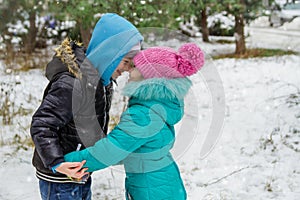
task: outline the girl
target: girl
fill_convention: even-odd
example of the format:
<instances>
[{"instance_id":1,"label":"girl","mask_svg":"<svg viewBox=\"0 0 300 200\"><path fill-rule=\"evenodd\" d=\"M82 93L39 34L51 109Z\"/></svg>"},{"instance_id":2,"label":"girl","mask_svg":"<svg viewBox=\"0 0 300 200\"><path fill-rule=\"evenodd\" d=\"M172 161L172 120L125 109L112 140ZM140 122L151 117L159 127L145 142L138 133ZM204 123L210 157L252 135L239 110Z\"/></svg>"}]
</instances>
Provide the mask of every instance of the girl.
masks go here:
<instances>
[{"instance_id":1,"label":"girl","mask_svg":"<svg viewBox=\"0 0 300 200\"><path fill-rule=\"evenodd\" d=\"M78 162L86 159L84 167L88 168L89 173L121 162L124 166L126 173L125 187L126 189L126 199L143 200L148 200L169 199L180 200L188 198L177 165L173 159L170 151L175 141L175 136L174 125L182 119L184 112L184 98L191 86L191 82L187 77L196 73L204 65L204 56L202 50L192 43L188 43L183 45L177 52L171 48L163 47L155 47L144 50L137 54L133 60L135 66L130 72L130 80L124 89L124 95L129 97L128 109L122 114L119 123L106 138L99 140L95 145L84 150L70 153L65 156L65 160L71 162Z\"/></svg>"}]
</instances>

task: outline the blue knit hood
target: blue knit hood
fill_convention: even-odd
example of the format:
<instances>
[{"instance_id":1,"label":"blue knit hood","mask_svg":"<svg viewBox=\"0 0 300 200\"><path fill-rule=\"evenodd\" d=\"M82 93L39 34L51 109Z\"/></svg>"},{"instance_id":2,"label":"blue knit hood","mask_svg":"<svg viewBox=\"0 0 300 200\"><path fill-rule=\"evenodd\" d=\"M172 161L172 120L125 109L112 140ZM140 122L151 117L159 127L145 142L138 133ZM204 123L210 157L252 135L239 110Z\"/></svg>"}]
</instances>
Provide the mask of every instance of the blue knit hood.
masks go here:
<instances>
[{"instance_id":1,"label":"blue knit hood","mask_svg":"<svg viewBox=\"0 0 300 200\"><path fill-rule=\"evenodd\" d=\"M100 77L102 82L105 86L109 84L112 75L115 70L123 58L132 48L132 47L140 42L142 42L143 38L139 32L130 22L116 14L110 13L103 15L96 25L92 34L92 37L88 46L86 54L88 59L98 71Z\"/></svg>"}]
</instances>

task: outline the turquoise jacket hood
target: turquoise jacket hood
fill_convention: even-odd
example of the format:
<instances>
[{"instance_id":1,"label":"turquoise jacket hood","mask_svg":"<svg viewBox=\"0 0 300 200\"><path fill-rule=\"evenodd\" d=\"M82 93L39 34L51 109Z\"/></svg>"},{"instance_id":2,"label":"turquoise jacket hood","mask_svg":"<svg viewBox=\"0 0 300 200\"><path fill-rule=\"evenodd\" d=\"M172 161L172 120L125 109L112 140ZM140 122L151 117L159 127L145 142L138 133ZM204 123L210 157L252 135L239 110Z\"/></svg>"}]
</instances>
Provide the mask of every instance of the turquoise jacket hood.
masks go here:
<instances>
[{"instance_id":1,"label":"turquoise jacket hood","mask_svg":"<svg viewBox=\"0 0 300 200\"><path fill-rule=\"evenodd\" d=\"M129 107L134 104L143 104L150 108L160 115L164 120L167 124L174 125L179 121L180 121L184 113L184 105L183 100L190 88L192 84L189 78L177 78L173 79L159 78L153 78L151 79L146 79L142 81L135 82L131 82L126 85L123 90L123 95L130 97Z\"/></svg>"},{"instance_id":2,"label":"turquoise jacket hood","mask_svg":"<svg viewBox=\"0 0 300 200\"><path fill-rule=\"evenodd\" d=\"M123 58L132 48L132 47L140 42L144 39L137 29L130 22L116 14L109 13L103 15L94 28L90 42L87 48L86 54L88 59L98 71L100 79L105 86L109 84L112 75L115 70Z\"/></svg>"}]
</instances>

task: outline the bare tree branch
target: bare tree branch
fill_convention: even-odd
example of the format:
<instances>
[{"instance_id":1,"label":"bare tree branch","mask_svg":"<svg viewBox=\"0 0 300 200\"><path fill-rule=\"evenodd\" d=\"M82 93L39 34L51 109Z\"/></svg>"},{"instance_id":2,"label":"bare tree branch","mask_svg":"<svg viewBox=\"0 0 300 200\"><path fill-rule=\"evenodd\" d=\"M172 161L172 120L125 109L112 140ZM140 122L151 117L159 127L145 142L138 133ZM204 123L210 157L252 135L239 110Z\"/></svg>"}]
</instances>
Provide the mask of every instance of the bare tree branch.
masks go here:
<instances>
[{"instance_id":1,"label":"bare tree branch","mask_svg":"<svg viewBox=\"0 0 300 200\"><path fill-rule=\"evenodd\" d=\"M229 174L226 175L226 176L219 178L215 180L212 180L207 183L201 184L203 185L199 184L198 186L203 187L207 187L207 186L215 184L233 175L242 171L246 169L253 168L261 167L258 165L253 165L255 166L250 166L244 167L234 171Z\"/></svg>"}]
</instances>

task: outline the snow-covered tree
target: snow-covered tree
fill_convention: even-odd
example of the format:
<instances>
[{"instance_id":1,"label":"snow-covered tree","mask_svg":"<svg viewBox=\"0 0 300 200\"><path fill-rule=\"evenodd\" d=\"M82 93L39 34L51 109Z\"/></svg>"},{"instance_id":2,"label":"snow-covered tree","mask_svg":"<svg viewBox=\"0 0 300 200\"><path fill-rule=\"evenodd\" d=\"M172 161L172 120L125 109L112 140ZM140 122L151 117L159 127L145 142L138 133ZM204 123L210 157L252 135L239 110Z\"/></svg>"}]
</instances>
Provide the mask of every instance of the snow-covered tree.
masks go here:
<instances>
[{"instance_id":1,"label":"snow-covered tree","mask_svg":"<svg viewBox=\"0 0 300 200\"><path fill-rule=\"evenodd\" d=\"M92 30L98 18L99 18L97 14L100 14L106 12L109 5L109 1L91 0L86 1L76 0L48 0L49 10L56 17L61 20L73 20L76 22L76 26L79 30L79 34L76 39L81 40L86 47L89 42L91 35Z\"/></svg>"},{"instance_id":2,"label":"snow-covered tree","mask_svg":"<svg viewBox=\"0 0 300 200\"><path fill-rule=\"evenodd\" d=\"M182 14L184 18L189 20L190 19L194 16L196 17L195 21L197 26L201 27L202 37L204 42L209 42L209 30L207 24L207 18L209 14L208 12L210 9L210 13L214 12L217 8L217 1L215 0L205 0L201 1L195 0L180 0L179 3L178 9L181 14L182 12Z\"/></svg>"},{"instance_id":3,"label":"snow-covered tree","mask_svg":"<svg viewBox=\"0 0 300 200\"><path fill-rule=\"evenodd\" d=\"M123 11L121 15L127 18L132 22L138 27L156 27L173 28L177 27L176 24L176 17L180 15L175 10L178 0L173 1L165 0L140 0L138 1L129 1L123 4Z\"/></svg>"},{"instance_id":4,"label":"snow-covered tree","mask_svg":"<svg viewBox=\"0 0 300 200\"><path fill-rule=\"evenodd\" d=\"M218 4L222 6L222 9L226 11L230 14L234 15L235 19L235 32L234 37L235 35L236 46L235 53L238 54L242 54L246 52L245 36L244 33L245 22L253 20L257 15L259 11L263 6L263 1L261 0L218 0Z\"/></svg>"},{"instance_id":5,"label":"snow-covered tree","mask_svg":"<svg viewBox=\"0 0 300 200\"><path fill-rule=\"evenodd\" d=\"M37 15L41 14L44 10L43 2L38 0L4 0L0 8L1 16L1 24L0 29L2 34L7 38L6 43L8 49L12 49L11 45L12 41L12 36L18 36L21 38L22 48L21 48L25 53L29 54L33 52L35 48L38 30L36 18L37 18ZM16 25L16 23L22 26L22 31L13 31L12 26Z\"/></svg>"}]
</instances>

